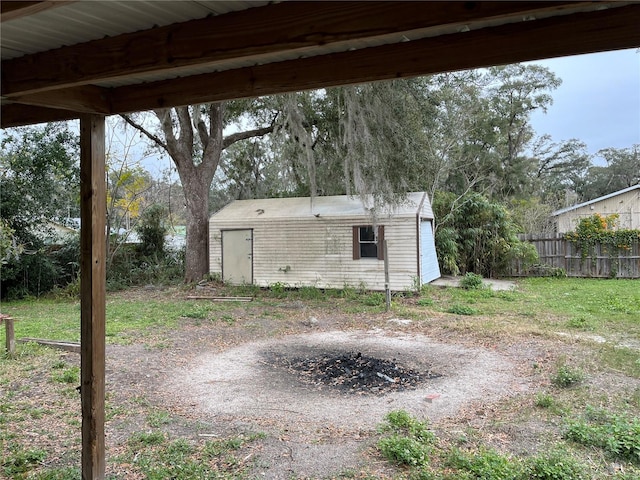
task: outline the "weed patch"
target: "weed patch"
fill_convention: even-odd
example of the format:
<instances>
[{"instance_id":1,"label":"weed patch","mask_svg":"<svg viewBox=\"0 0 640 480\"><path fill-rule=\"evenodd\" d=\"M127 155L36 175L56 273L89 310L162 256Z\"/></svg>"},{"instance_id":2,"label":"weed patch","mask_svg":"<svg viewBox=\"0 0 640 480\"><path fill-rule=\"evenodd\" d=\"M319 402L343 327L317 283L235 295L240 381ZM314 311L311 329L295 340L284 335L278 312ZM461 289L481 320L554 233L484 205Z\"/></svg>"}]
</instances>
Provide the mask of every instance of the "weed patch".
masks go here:
<instances>
[{"instance_id":1,"label":"weed patch","mask_svg":"<svg viewBox=\"0 0 640 480\"><path fill-rule=\"evenodd\" d=\"M134 466L144 478L151 480L162 480L170 478L176 480L236 478L245 478L247 468L242 459L236 457L235 453L247 442L262 438L259 434L248 437L239 437L222 440L215 440L202 445L191 443L184 439L169 440L165 435L158 432L133 435L129 441L129 451L119 460Z\"/></svg>"},{"instance_id":2,"label":"weed patch","mask_svg":"<svg viewBox=\"0 0 640 480\"><path fill-rule=\"evenodd\" d=\"M588 408L583 417L569 422L564 438L582 445L597 447L613 457L632 461L640 464L640 420L636 418L630 418L626 415L614 414L602 409Z\"/></svg>"},{"instance_id":3,"label":"weed patch","mask_svg":"<svg viewBox=\"0 0 640 480\"><path fill-rule=\"evenodd\" d=\"M392 432L389 436L381 439L378 443L379 450L386 459L394 463L414 467L420 467L428 464L436 437L428 428L426 424L413 418L405 411L391 411L386 417L386 423L380 429L385 432Z\"/></svg>"},{"instance_id":4,"label":"weed patch","mask_svg":"<svg viewBox=\"0 0 640 480\"><path fill-rule=\"evenodd\" d=\"M587 467L565 453L559 451L539 455L532 458L527 462L526 469L526 478L533 480L585 480L591 477L587 473Z\"/></svg>"},{"instance_id":5,"label":"weed patch","mask_svg":"<svg viewBox=\"0 0 640 480\"><path fill-rule=\"evenodd\" d=\"M552 384L558 387L563 388L568 388L579 384L583 382L585 377L584 373L579 369L570 367L566 365L561 365L557 370L555 374L551 379Z\"/></svg>"},{"instance_id":6,"label":"weed patch","mask_svg":"<svg viewBox=\"0 0 640 480\"><path fill-rule=\"evenodd\" d=\"M446 310L447 313L452 313L452 314L469 316L477 314L477 310L471 307L466 305L455 304Z\"/></svg>"},{"instance_id":7,"label":"weed patch","mask_svg":"<svg viewBox=\"0 0 640 480\"><path fill-rule=\"evenodd\" d=\"M14 450L3 460L2 467L4 473L7 477L11 477L26 473L27 472L41 464L47 457L47 453L41 449L26 449L18 448Z\"/></svg>"},{"instance_id":8,"label":"weed patch","mask_svg":"<svg viewBox=\"0 0 640 480\"><path fill-rule=\"evenodd\" d=\"M514 460L491 449L483 449L478 452L464 452L454 447L447 456L446 463L448 466L457 470L461 473L466 473L471 474L470 478L488 480L521 480L523 473L523 468L521 462Z\"/></svg>"},{"instance_id":9,"label":"weed patch","mask_svg":"<svg viewBox=\"0 0 640 480\"><path fill-rule=\"evenodd\" d=\"M381 306L385 304L385 295L380 292L371 292L361 300L364 305L376 307Z\"/></svg>"},{"instance_id":10,"label":"weed patch","mask_svg":"<svg viewBox=\"0 0 640 480\"><path fill-rule=\"evenodd\" d=\"M79 383L80 379L80 367L73 366L62 370L54 371L53 376L53 380L57 382L64 383L68 384Z\"/></svg>"}]
</instances>

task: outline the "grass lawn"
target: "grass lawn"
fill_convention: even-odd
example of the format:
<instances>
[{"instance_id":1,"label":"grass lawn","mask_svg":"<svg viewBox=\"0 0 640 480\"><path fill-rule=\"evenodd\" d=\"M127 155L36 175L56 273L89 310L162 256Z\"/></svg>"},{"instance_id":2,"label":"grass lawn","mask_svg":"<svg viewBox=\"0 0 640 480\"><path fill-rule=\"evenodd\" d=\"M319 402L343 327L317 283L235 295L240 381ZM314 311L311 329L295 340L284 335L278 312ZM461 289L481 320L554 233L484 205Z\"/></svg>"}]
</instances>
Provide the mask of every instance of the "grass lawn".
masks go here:
<instances>
[{"instance_id":1,"label":"grass lawn","mask_svg":"<svg viewBox=\"0 0 640 480\"><path fill-rule=\"evenodd\" d=\"M290 290L279 284L269 290L224 288L223 294L256 296L253 303L186 301L187 291L180 289L124 291L107 295L107 343L119 348L141 348L145 351L171 350L189 329L217 336L222 345L242 343L250 338L295 334L303 308L339 320L342 329L386 327L388 318L411 319L410 331L441 339L453 339L506 354L534 341L546 352L542 359L522 368L529 379L537 385L536 391L515 394L498 402L487 419L450 419L434 426L397 411L380 420L380 431L371 440L374 448L363 451L368 467L347 468L331 478L451 479L640 479L640 282L635 280L541 279L520 280L515 291L426 287L419 293L394 294L391 312L384 312L384 295L347 288L324 292L309 288ZM31 344L19 344L16 358L0 357L0 478L79 479L79 401L75 388L80 380L78 356ZM269 436L259 430L207 438L207 424L157 403L147 391L119 391L107 397L107 428L113 439L108 448L108 478L198 478L253 478L251 472ZM2 303L0 311L15 317L15 336L78 341L80 333L80 302L67 299L34 299ZM529 441L546 448L536 452L522 452L517 431L535 430ZM257 331L256 318L269 320L269 330ZM196 443L188 431L205 435ZM2 327L0 345L5 341Z\"/></svg>"}]
</instances>

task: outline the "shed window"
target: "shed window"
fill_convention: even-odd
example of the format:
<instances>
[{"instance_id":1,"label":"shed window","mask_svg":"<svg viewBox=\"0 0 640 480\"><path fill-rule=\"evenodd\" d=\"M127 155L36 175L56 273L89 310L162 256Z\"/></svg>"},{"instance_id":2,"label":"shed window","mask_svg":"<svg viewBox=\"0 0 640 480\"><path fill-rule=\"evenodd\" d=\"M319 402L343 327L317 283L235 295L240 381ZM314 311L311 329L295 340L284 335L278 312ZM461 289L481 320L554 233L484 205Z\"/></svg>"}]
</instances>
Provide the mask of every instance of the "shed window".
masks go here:
<instances>
[{"instance_id":1,"label":"shed window","mask_svg":"<svg viewBox=\"0 0 640 480\"><path fill-rule=\"evenodd\" d=\"M356 260L363 258L376 258L380 260L384 259L383 253L384 227L379 225L377 228L377 236L374 227L369 225L370 226L357 226L353 227L353 259Z\"/></svg>"}]
</instances>

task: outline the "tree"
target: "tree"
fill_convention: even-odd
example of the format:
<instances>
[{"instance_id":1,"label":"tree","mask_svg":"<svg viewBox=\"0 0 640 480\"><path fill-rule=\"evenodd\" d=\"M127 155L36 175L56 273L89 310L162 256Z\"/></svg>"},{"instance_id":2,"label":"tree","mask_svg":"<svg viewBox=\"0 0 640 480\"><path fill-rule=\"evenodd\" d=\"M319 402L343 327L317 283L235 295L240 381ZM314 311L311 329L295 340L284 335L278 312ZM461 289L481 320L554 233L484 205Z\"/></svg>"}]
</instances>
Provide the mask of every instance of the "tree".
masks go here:
<instances>
[{"instance_id":1,"label":"tree","mask_svg":"<svg viewBox=\"0 0 640 480\"><path fill-rule=\"evenodd\" d=\"M596 154L606 162L606 166L594 165L589 169L583 184L579 192L584 202L640 183L640 145L637 144L629 148L610 148L601 150Z\"/></svg>"},{"instance_id":2,"label":"tree","mask_svg":"<svg viewBox=\"0 0 640 480\"><path fill-rule=\"evenodd\" d=\"M185 282L199 281L208 271L208 239L209 191L224 150L237 142L272 132L274 128L276 116L271 117L269 123L264 122L264 115L268 110L267 105L261 105L262 112L255 106L257 102L240 101L231 103L223 102L153 111L159 124L158 133L154 133L144 125L142 119L131 116L123 115L124 120L146 136L159 148L168 153L175 165L183 187L186 204L187 235L185 265ZM226 126L233 121L238 122L242 119L248 122L262 123L259 127L233 133L225 136L223 133ZM250 118L245 115L250 106L255 114Z\"/></svg>"},{"instance_id":3,"label":"tree","mask_svg":"<svg viewBox=\"0 0 640 480\"><path fill-rule=\"evenodd\" d=\"M490 201L482 195L472 192L461 198L450 192L438 192L435 197L433 207L437 225L435 236L438 259L443 271L454 274L472 272L487 277L508 273L512 263L517 258L527 263L533 263L538 256L532 245L520 241L517 237L518 229L507 210L504 206ZM455 207L451 207L454 202L459 204Z\"/></svg>"},{"instance_id":4,"label":"tree","mask_svg":"<svg viewBox=\"0 0 640 480\"><path fill-rule=\"evenodd\" d=\"M167 233L167 228L165 223L166 213L164 207L158 204L153 204L142 213L140 221L136 226L136 231L139 235L141 243L139 246L140 253L145 257L155 256L157 258L162 258L165 254L165 236Z\"/></svg>"},{"instance_id":5,"label":"tree","mask_svg":"<svg viewBox=\"0 0 640 480\"><path fill-rule=\"evenodd\" d=\"M547 107L551 100L548 91L560 82L544 67L516 65L487 70L349 86L246 100L161 110L154 112L160 128L149 128L142 117L123 116L125 120L171 156L176 166L185 194L187 217L186 281L199 280L208 270L207 220L210 189L214 181L226 190L224 194L216 192L214 204L219 205L228 199L274 195L359 194L364 199L374 198L371 207L401 201L406 191L426 189L432 192L444 185L461 195L473 188L485 190L501 198L524 192L530 183L533 162L522 154L533 135L528 119L533 110ZM271 134L261 142L255 139Z\"/></svg>"},{"instance_id":6,"label":"tree","mask_svg":"<svg viewBox=\"0 0 640 480\"><path fill-rule=\"evenodd\" d=\"M558 143L552 141L550 135L543 135L534 142L532 149L532 157L537 163L532 185L531 193L539 195L547 204L557 208L567 207L565 199L574 192L578 191L584 180L585 175L591 162L591 158L587 151L586 144L576 139L572 139Z\"/></svg>"},{"instance_id":7,"label":"tree","mask_svg":"<svg viewBox=\"0 0 640 480\"><path fill-rule=\"evenodd\" d=\"M487 92L491 107L490 126L496 137L490 142L494 145L490 163L485 169L492 172L492 177L486 186L491 195L502 200L514 195L527 194L532 169L536 166L525 154L526 148L534 136L534 132L529 122L531 112L540 109L544 111L553 103L549 91L556 88L561 84L561 80L546 68L538 65L513 64L499 67L491 67L486 75L488 85ZM486 130L483 136L486 141L493 136Z\"/></svg>"},{"instance_id":8,"label":"tree","mask_svg":"<svg viewBox=\"0 0 640 480\"><path fill-rule=\"evenodd\" d=\"M61 220L71 216L76 216L79 209L79 187L78 140L65 123L8 130L2 142L0 156L0 217L2 221L3 239L5 243L10 240L12 252L22 255L3 256L3 263L0 275L2 282L2 296L8 295L39 294L49 290L58 280L60 266L46 256L44 238L48 231L47 222L54 220Z\"/></svg>"}]
</instances>

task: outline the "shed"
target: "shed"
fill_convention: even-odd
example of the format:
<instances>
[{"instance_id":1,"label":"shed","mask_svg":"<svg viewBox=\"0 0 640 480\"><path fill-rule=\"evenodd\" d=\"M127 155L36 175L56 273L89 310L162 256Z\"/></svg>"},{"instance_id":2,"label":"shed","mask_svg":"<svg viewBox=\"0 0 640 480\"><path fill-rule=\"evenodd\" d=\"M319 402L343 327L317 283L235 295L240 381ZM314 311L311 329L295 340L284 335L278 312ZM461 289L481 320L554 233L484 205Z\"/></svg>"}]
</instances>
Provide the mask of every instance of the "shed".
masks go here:
<instances>
[{"instance_id":1,"label":"shed","mask_svg":"<svg viewBox=\"0 0 640 480\"><path fill-rule=\"evenodd\" d=\"M640 184L638 184L597 198L583 203L578 204L553 212L551 217L555 218L557 232L561 234L575 230L576 226L580 219L591 216L597 213L605 216L616 214L619 216L619 227L623 229L640 229Z\"/></svg>"},{"instance_id":2,"label":"shed","mask_svg":"<svg viewBox=\"0 0 640 480\"><path fill-rule=\"evenodd\" d=\"M234 201L212 216L209 223L210 249L210 273L221 277L225 282L240 284L244 283L265 286L280 283L295 287L341 288L346 285L376 290L385 290L385 277L383 240L387 243L390 289L397 291L410 289L440 277L433 235L433 215L428 196L423 192L410 193L400 205L386 207L374 218L359 197L341 196L282 198Z\"/></svg>"}]
</instances>

